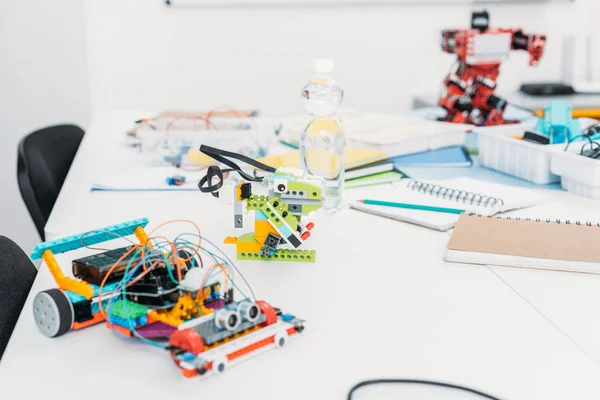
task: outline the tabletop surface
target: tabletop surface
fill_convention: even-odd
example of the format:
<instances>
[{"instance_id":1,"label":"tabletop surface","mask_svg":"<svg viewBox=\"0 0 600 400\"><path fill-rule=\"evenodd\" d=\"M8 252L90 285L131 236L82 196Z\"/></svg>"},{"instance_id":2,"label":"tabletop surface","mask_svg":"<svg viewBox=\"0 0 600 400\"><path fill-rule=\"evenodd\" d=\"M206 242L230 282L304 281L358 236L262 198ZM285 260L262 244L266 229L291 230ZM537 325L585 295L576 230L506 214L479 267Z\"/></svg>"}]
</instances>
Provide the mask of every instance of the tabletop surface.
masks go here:
<instances>
[{"instance_id":1,"label":"tabletop surface","mask_svg":"<svg viewBox=\"0 0 600 400\"><path fill-rule=\"evenodd\" d=\"M308 264L244 261L235 262L259 298L307 320L304 334L283 348L264 353L219 375L203 379L184 380L166 352L122 342L102 324L50 340L38 332L32 317L32 300L36 293L56 286L43 264L0 365L0 387L4 393L20 393L28 397L106 399L107 393L149 398L197 396L204 398L315 399L344 399L351 386L366 378L397 377L441 380L475 388L505 399L600 399L600 319L597 312L600 294L600 276L445 263L442 257L450 235L346 209L333 216L316 216L313 235L307 245L318 251L317 263ZM198 224L204 236L219 244L225 236L242 233L230 227L231 210L201 192L116 193L90 191L94 174L100 169L128 164L136 151L125 146L124 132L138 119L151 113L107 111L96 113L46 227L48 240L141 217L150 218L149 230L166 220L189 219ZM515 215L546 216L600 221L600 211L595 202L555 189L550 203L511 213ZM65 271L69 271L70 261L85 250L57 256ZM177 223L160 232L171 237L190 227ZM219 245L232 258L234 247ZM469 168L455 173L470 175Z\"/></svg>"}]
</instances>

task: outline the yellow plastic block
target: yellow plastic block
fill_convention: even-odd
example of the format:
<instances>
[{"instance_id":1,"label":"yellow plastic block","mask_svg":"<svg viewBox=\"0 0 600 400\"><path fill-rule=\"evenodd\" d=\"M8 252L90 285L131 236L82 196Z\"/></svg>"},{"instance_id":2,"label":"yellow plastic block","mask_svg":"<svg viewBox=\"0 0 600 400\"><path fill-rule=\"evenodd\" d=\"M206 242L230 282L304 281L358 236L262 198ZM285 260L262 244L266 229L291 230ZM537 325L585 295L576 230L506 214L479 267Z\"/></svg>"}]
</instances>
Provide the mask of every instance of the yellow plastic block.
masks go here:
<instances>
[{"instance_id":1,"label":"yellow plastic block","mask_svg":"<svg viewBox=\"0 0 600 400\"><path fill-rule=\"evenodd\" d=\"M235 195L235 200L239 201L242 200L241 195L242 191L241 190L242 184L246 182L243 180L241 180L241 181L236 188Z\"/></svg>"},{"instance_id":2,"label":"yellow plastic block","mask_svg":"<svg viewBox=\"0 0 600 400\"><path fill-rule=\"evenodd\" d=\"M256 240L262 243L269 233L272 233L279 236L276 229L273 227L269 221L257 220L255 223L255 227L254 232Z\"/></svg>"},{"instance_id":3,"label":"yellow plastic block","mask_svg":"<svg viewBox=\"0 0 600 400\"><path fill-rule=\"evenodd\" d=\"M149 318L153 320L157 320L176 327L182 324L186 321L190 319L199 317L200 315L206 315L212 313L214 310L208 309L204 306L202 296L195 300L190 295L184 295L179 298L177 304L170 309L156 310L149 313Z\"/></svg>"},{"instance_id":4,"label":"yellow plastic block","mask_svg":"<svg viewBox=\"0 0 600 400\"><path fill-rule=\"evenodd\" d=\"M64 275L51 250L46 250L41 256L46 263L58 287L63 290L67 290L85 297L88 300L94 296L94 288L86 282L71 278Z\"/></svg>"},{"instance_id":5,"label":"yellow plastic block","mask_svg":"<svg viewBox=\"0 0 600 400\"><path fill-rule=\"evenodd\" d=\"M237 237L231 237L229 236L224 239L224 244L233 244L237 243Z\"/></svg>"},{"instance_id":6,"label":"yellow plastic block","mask_svg":"<svg viewBox=\"0 0 600 400\"><path fill-rule=\"evenodd\" d=\"M236 248L236 252L259 252L262 246L261 243L257 242L238 242Z\"/></svg>"},{"instance_id":7,"label":"yellow plastic block","mask_svg":"<svg viewBox=\"0 0 600 400\"><path fill-rule=\"evenodd\" d=\"M134 233L138 240L142 246L151 246L151 242L150 242L146 232L145 231L142 226L138 226L134 231Z\"/></svg>"}]
</instances>

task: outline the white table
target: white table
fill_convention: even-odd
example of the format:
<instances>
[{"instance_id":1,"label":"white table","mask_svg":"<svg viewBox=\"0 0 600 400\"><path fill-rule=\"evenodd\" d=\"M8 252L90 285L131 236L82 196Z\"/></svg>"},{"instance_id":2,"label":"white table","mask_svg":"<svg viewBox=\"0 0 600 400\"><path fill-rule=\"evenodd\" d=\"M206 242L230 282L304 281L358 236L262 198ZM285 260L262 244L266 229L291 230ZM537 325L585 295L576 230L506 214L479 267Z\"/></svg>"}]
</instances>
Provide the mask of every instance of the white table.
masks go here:
<instances>
[{"instance_id":1,"label":"white table","mask_svg":"<svg viewBox=\"0 0 600 400\"><path fill-rule=\"evenodd\" d=\"M56 286L43 264L0 366L0 387L3 393L18 393L27 398L103 399L117 395L121 398L185 398L342 399L352 385L363 379L382 377L406 377L443 380L480 389L505 399L600 399L600 366L600 324L597 311L600 278L443 263L442 258L449 235L346 210L330 218L318 217L309 246L319 251L316 264L237 262L259 298L307 320L306 329L302 336L282 349L270 351L209 379L186 381L165 352L128 344L117 339L102 325L50 339L40 334L32 319L31 304L35 293ZM190 218L199 224L204 235L219 244L225 236L242 233L230 227L232 213L209 196L196 192L162 193L90 193L93 170L131 157L132 150L122 146L123 134L133 121L150 113L126 112L96 113L46 228L49 239L145 216L150 218L150 228L167 219ZM69 271L69 260L86 251L63 254L57 259ZM167 235L178 234L185 226L175 226L162 232ZM581 201L565 193L562 197L574 203ZM235 249L222 245L231 257Z\"/></svg>"}]
</instances>

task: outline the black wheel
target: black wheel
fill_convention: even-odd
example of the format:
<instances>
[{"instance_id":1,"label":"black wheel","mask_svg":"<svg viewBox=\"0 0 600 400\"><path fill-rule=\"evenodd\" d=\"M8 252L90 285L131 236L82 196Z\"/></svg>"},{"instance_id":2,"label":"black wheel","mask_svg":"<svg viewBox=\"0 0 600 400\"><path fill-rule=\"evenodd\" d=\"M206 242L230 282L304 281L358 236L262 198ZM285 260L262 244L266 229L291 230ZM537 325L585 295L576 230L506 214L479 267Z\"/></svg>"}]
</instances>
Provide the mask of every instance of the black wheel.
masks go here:
<instances>
[{"instance_id":1,"label":"black wheel","mask_svg":"<svg viewBox=\"0 0 600 400\"><path fill-rule=\"evenodd\" d=\"M36 295L34 299L33 308L34 318L37 326L44 335L50 337L57 337L66 333L71 329L74 319L74 313L72 304L65 294L60 289L51 289L41 292Z\"/></svg>"}]
</instances>

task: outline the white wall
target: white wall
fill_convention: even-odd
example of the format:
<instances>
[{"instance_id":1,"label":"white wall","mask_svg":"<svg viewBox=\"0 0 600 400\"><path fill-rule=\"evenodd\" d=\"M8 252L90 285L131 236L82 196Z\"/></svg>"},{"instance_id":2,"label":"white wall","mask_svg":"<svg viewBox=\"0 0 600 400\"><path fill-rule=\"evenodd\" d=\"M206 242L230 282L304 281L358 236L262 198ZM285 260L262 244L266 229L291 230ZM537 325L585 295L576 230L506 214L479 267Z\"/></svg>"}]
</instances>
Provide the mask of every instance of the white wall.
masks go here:
<instances>
[{"instance_id":1,"label":"white wall","mask_svg":"<svg viewBox=\"0 0 600 400\"><path fill-rule=\"evenodd\" d=\"M231 9L183 8L169 9L159 0L104 0L89 2L88 19L92 105L99 108L128 108L159 109L167 107L207 108L224 103L239 107L258 107L269 115L303 111L299 90L309 77L312 57L326 56L336 59L335 77L346 92L345 107L366 110L396 111L409 106L411 95L418 93L437 93L444 74L452 62L452 56L443 54L438 47L440 28L469 26L471 10L464 6L386 6L327 8L253 8ZM560 79L562 34L579 29L573 24L574 18L597 0L576 0L576 5L562 2L549 4L505 5L489 7L494 25L503 26L519 25L530 31L539 31L549 34L547 52L539 68L529 68L527 54L513 54L503 67L499 88L507 91L516 89L521 80Z\"/></svg>"},{"instance_id":2,"label":"white wall","mask_svg":"<svg viewBox=\"0 0 600 400\"><path fill-rule=\"evenodd\" d=\"M27 133L50 124L70 122L86 127L90 113L87 86L87 63L85 49L85 38L84 3L80 0L22 0L16 1L0 0L0 89L0 184L2 196L0 202L0 234L10 237L28 252L40 240L19 194L16 177L17 143Z\"/></svg>"}]
</instances>

